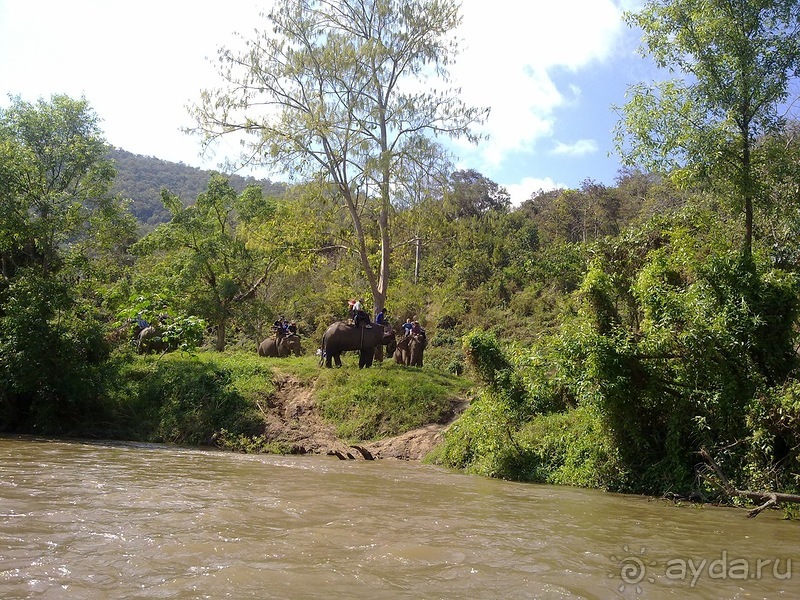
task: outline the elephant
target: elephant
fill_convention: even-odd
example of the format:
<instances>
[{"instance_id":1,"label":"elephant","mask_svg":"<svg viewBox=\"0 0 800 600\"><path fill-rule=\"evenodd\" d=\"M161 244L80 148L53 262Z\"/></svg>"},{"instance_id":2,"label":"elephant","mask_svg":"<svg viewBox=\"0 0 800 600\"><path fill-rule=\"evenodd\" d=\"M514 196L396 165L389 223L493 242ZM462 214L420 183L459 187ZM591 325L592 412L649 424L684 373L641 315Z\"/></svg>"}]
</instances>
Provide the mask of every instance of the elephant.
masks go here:
<instances>
[{"instance_id":1,"label":"elephant","mask_svg":"<svg viewBox=\"0 0 800 600\"><path fill-rule=\"evenodd\" d=\"M395 360L399 365L423 367L423 353L428 341L424 333L419 334L412 334L405 337L398 343L394 355Z\"/></svg>"},{"instance_id":2,"label":"elephant","mask_svg":"<svg viewBox=\"0 0 800 600\"><path fill-rule=\"evenodd\" d=\"M163 353L170 349L169 343L162 338L162 331L152 325L148 325L139 332L137 340L137 350L139 354L148 354L152 352L156 352Z\"/></svg>"},{"instance_id":3,"label":"elephant","mask_svg":"<svg viewBox=\"0 0 800 600\"><path fill-rule=\"evenodd\" d=\"M375 348L374 357L374 361L381 362L383 361L385 357L389 357L393 356L397 346L396 334L389 323L384 325L384 339Z\"/></svg>"},{"instance_id":4,"label":"elephant","mask_svg":"<svg viewBox=\"0 0 800 600\"><path fill-rule=\"evenodd\" d=\"M322 337L320 366L324 362L327 369L332 367L332 359L337 367L341 367L341 353L347 351L359 351L359 368L370 367L373 363L376 347L383 344L388 344L395 335L390 326L384 328L376 324L369 324L363 323L357 326L341 321L337 321L330 325Z\"/></svg>"},{"instance_id":5,"label":"elephant","mask_svg":"<svg viewBox=\"0 0 800 600\"><path fill-rule=\"evenodd\" d=\"M258 352L259 356L268 357L286 357L292 354L299 356L304 352L298 335L294 334L278 337L280 338L271 337L264 339L258 347Z\"/></svg>"}]
</instances>

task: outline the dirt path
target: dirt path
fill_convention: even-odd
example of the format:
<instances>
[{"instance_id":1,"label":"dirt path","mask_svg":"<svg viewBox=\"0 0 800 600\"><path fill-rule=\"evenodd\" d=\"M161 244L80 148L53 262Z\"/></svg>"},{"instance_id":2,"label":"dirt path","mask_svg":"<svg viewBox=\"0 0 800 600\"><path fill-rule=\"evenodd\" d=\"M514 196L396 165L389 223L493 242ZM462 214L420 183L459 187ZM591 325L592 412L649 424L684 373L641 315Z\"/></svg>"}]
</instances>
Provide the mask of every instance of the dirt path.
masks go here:
<instances>
[{"instance_id":1,"label":"dirt path","mask_svg":"<svg viewBox=\"0 0 800 600\"><path fill-rule=\"evenodd\" d=\"M274 380L275 391L261 408L265 421L265 437L269 440L288 445L294 453L308 453L337 455L341 458L393 458L409 460L420 460L438 444L442 441L443 433L468 405L467 400L454 403L451 418L445 424L430 424L395 437L364 444L358 447L349 445L337 437L334 427L322 420L312 395L312 389L301 385L297 380L289 376L280 375Z\"/></svg>"}]
</instances>

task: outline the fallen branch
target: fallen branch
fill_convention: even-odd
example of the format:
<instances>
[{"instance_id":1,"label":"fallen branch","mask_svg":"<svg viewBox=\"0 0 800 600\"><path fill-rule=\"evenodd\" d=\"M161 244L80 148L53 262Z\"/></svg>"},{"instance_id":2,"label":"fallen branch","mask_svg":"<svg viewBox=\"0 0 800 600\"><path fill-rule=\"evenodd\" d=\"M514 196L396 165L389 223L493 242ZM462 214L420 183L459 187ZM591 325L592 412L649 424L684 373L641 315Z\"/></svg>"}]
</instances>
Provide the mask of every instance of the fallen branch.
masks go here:
<instances>
[{"instance_id":1,"label":"fallen branch","mask_svg":"<svg viewBox=\"0 0 800 600\"><path fill-rule=\"evenodd\" d=\"M724 492L730 496L737 496L764 503L748 511L748 518L752 518L756 516L766 509L777 505L782 502L796 503L800 503L800 495L769 492L757 492L746 490L740 490L731 484L720 468L710 455L705 448L701 448L700 454L713 469L720 481Z\"/></svg>"}]
</instances>

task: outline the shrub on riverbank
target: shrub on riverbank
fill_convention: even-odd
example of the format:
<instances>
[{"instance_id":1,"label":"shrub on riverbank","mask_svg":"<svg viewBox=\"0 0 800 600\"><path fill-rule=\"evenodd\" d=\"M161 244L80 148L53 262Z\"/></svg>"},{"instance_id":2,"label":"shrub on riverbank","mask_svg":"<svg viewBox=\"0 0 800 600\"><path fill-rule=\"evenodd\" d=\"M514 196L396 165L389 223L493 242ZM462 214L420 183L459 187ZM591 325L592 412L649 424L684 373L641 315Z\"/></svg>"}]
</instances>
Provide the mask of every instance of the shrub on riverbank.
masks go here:
<instances>
[{"instance_id":1,"label":"shrub on riverbank","mask_svg":"<svg viewBox=\"0 0 800 600\"><path fill-rule=\"evenodd\" d=\"M462 341L472 368L486 387L479 398L446 437L445 445L432 457L443 464L494 477L586 486L640 493L714 496L716 491L698 478L699 449L704 446L722 464L729 478L742 488L797 492L799 483L794 473L800 468L800 437L797 395L796 316L799 308L796 276L754 256L741 255L714 235L715 246L699 244L697 238L714 230L714 222L688 215L668 229L660 222L595 247L594 258L575 297L577 312L565 315L560 331L521 351L483 332L473 332Z\"/></svg>"},{"instance_id":2,"label":"shrub on riverbank","mask_svg":"<svg viewBox=\"0 0 800 600\"><path fill-rule=\"evenodd\" d=\"M210 354L189 355L174 353L155 358L150 356L136 357L121 367L119 380L111 394L112 436L124 439L194 445L210 444L215 433L222 429L244 434L257 434L261 422L254 398L271 390L271 373L266 369L260 369L245 361L233 361L220 355L211 358Z\"/></svg>"}]
</instances>

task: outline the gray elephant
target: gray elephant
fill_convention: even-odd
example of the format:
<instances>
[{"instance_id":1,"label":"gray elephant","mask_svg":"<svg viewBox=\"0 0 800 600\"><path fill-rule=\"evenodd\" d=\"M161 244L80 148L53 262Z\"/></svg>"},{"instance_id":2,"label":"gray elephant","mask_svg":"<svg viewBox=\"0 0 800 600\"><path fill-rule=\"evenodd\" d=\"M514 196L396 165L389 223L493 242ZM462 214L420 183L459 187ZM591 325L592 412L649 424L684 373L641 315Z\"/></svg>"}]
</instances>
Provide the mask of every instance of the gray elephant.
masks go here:
<instances>
[{"instance_id":1,"label":"gray elephant","mask_svg":"<svg viewBox=\"0 0 800 600\"><path fill-rule=\"evenodd\" d=\"M427 339L424 333L407 335L398 342L394 355L395 360L399 365L423 367L423 356L424 350L427 344Z\"/></svg>"},{"instance_id":2,"label":"gray elephant","mask_svg":"<svg viewBox=\"0 0 800 600\"><path fill-rule=\"evenodd\" d=\"M299 356L304 352L298 335L294 334L283 336L278 338L270 337L263 340L258 348L258 352L259 356L268 357L286 357L292 354Z\"/></svg>"},{"instance_id":3,"label":"gray elephant","mask_svg":"<svg viewBox=\"0 0 800 600\"><path fill-rule=\"evenodd\" d=\"M168 342L162 338L162 330L151 325L148 325L139 332L137 340L137 350L139 354L148 354L152 352L156 352L163 353L170 349Z\"/></svg>"},{"instance_id":4,"label":"gray elephant","mask_svg":"<svg viewBox=\"0 0 800 600\"><path fill-rule=\"evenodd\" d=\"M396 334L389 323L384 326L384 339L375 348L374 357L374 361L381 362L383 361L385 357L389 357L393 356L397 346Z\"/></svg>"},{"instance_id":5,"label":"gray elephant","mask_svg":"<svg viewBox=\"0 0 800 600\"><path fill-rule=\"evenodd\" d=\"M381 326L376 324L362 324L358 326L352 325L341 321L337 321L329 326L323 335L321 347L321 365L324 361L326 368L332 368L332 359L337 367L341 367L341 353L348 351L359 351L359 368L371 367L373 361L376 347L383 344L388 344L394 336L390 326L385 329Z\"/></svg>"}]
</instances>

